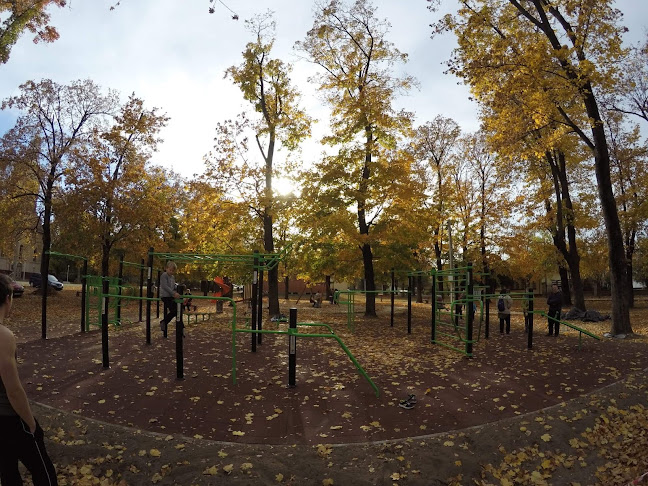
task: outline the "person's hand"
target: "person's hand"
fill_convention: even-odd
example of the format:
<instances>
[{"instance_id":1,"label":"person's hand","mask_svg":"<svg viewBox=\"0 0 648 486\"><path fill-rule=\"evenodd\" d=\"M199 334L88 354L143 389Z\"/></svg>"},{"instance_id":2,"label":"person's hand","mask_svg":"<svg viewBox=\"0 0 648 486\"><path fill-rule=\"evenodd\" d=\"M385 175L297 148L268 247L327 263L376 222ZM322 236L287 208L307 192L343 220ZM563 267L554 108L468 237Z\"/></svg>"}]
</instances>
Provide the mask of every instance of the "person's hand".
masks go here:
<instances>
[{"instance_id":1,"label":"person's hand","mask_svg":"<svg viewBox=\"0 0 648 486\"><path fill-rule=\"evenodd\" d=\"M175 292L174 293L174 298L176 298L176 299L181 297L179 293Z\"/></svg>"},{"instance_id":2,"label":"person's hand","mask_svg":"<svg viewBox=\"0 0 648 486\"><path fill-rule=\"evenodd\" d=\"M26 422L27 425L31 434L35 434L37 429L37 425L36 421L34 417L31 418L32 422Z\"/></svg>"}]
</instances>

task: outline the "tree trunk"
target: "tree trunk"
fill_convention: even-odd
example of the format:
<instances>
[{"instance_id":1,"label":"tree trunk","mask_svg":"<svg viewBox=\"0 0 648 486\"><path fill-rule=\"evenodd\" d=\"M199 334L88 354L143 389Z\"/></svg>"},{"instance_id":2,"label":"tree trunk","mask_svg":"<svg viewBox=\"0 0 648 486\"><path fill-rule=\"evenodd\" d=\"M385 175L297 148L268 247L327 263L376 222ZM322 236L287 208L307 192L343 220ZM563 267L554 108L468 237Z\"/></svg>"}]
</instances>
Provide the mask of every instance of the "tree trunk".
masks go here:
<instances>
[{"instance_id":1,"label":"tree trunk","mask_svg":"<svg viewBox=\"0 0 648 486\"><path fill-rule=\"evenodd\" d=\"M585 302L583 284L580 272L580 256L578 252L574 222L574 211L571 199L567 174L565 154L559 151L546 153L545 157L551 169L552 173L556 203L556 211L554 225L552 229L553 242L563 257L568 266L571 276L572 288L565 289L565 282L563 282L563 296L565 304L572 305L571 290L573 290L575 307L583 311L587 310ZM550 204L547 203L547 212L550 213ZM565 238L565 230L567 232L568 244Z\"/></svg>"},{"instance_id":2,"label":"tree trunk","mask_svg":"<svg viewBox=\"0 0 648 486\"><path fill-rule=\"evenodd\" d=\"M591 85L588 81L584 87L582 93L587 113L592 121L591 128L594 141L595 171L600 202L606 228L611 287L612 319L611 333L615 335L632 333L629 311L626 294L627 290L627 278L623 236L621 229L616 202L612 187L609 152L603 124Z\"/></svg>"},{"instance_id":3,"label":"tree trunk","mask_svg":"<svg viewBox=\"0 0 648 486\"><path fill-rule=\"evenodd\" d=\"M40 268L41 278L41 293L42 297L41 304L41 335L42 339L47 339L47 299L49 287L48 277L49 273L49 267L50 257L49 253L51 245L51 224L50 224L52 212L52 196L53 180L51 177L47 184L47 188L44 197L43 235L42 238L43 245Z\"/></svg>"},{"instance_id":4,"label":"tree trunk","mask_svg":"<svg viewBox=\"0 0 648 486\"><path fill-rule=\"evenodd\" d=\"M437 271L442 271L443 267L441 258L442 250L438 240L439 234L438 228L435 232L437 238L434 243L434 247L436 259L436 267ZM443 292L444 288L443 281L443 275L438 275L437 278L437 285L438 291Z\"/></svg>"},{"instance_id":5,"label":"tree trunk","mask_svg":"<svg viewBox=\"0 0 648 486\"><path fill-rule=\"evenodd\" d=\"M366 214L365 199L368 189L370 174L370 170L369 166L372 158L372 153L371 149L373 142L373 134L371 125L365 128L366 139L365 152L365 158L359 188L359 196L357 202L357 212L359 232L362 238L369 236L369 226L366 220ZM370 243L366 242L361 245L364 270L365 282L366 297L365 316L376 316L375 293L375 280L373 262L373 255Z\"/></svg>"},{"instance_id":6,"label":"tree trunk","mask_svg":"<svg viewBox=\"0 0 648 486\"><path fill-rule=\"evenodd\" d=\"M267 270L268 293L269 307L269 315L274 316L280 314L278 284L278 265L276 265L272 268ZM264 248L267 253L274 253L274 249L272 225L272 217L267 214L265 214L263 218L264 222Z\"/></svg>"},{"instance_id":7,"label":"tree trunk","mask_svg":"<svg viewBox=\"0 0 648 486\"><path fill-rule=\"evenodd\" d=\"M289 299L289 289L290 277L288 276L286 276L284 281L285 281L284 297L287 302Z\"/></svg>"},{"instance_id":8,"label":"tree trunk","mask_svg":"<svg viewBox=\"0 0 648 486\"><path fill-rule=\"evenodd\" d=\"M564 305L568 306L572 306L571 296L571 292L569 282L569 274L567 270L568 269L561 265L559 267L559 272L561 283L561 290L563 302Z\"/></svg>"},{"instance_id":9,"label":"tree trunk","mask_svg":"<svg viewBox=\"0 0 648 486\"><path fill-rule=\"evenodd\" d=\"M267 253L274 253L273 226L273 219L272 215L273 207L272 180L272 175L273 159L275 143L275 131L271 130L269 136L268 154L265 158L266 163L265 174L265 200L263 221L264 233L264 248ZM267 271L269 312L269 316L275 316L280 314L278 282L278 265Z\"/></svg>"},{"instance_id":10,"label":"tree trunk","mask_svg":"<svg viewBox=\"0 0 648 486\"><path fill-rule=\"evenodd\" d=\"M325 279L325 290L326 300L330 300L332 296L331 281L331 276L326 274Z\"/></svg>"},{"instance_id":11,"label":"tree trunk","mask_svg":"<svg viewBox=\"0 0 648 486\"><path fill-rule=\"evenodd\" d=\"M634 296L633 273L633 259L635 246L636 230L632 229L626 233L626 242L625 246L626 262L626 270L627 292L626 291L627 299L627 304L629 308L634 308Z\"/></svg>"}]
</instances>

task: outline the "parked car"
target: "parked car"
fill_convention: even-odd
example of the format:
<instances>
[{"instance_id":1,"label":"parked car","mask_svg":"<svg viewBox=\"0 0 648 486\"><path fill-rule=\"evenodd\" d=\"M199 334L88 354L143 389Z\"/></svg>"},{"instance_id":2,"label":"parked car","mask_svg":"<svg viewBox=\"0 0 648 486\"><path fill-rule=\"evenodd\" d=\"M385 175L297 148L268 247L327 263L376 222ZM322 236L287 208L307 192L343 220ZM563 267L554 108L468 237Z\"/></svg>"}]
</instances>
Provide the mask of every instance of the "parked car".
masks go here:
<instances>
[{"instance_id":1,"label":"parked car","mask_svg":"<svg viewBox=\"0 0 648 486\"><path fill-rule=\"evenodd\" d=\"M19 297L23 295L24 291L24 287L20 284L14 280L12 278L11 284L13 289L13 293L14 297Z\"/></svg>"},{"instance_id":2,"label":"parked car","mask_svg":"<svg viewBox=\"0 0 648 486\"><path fill-rule=\"evenodd\" d=\"M63 285L55 276L50 274L48 277L48 285L58 291L63 290ZM41 286L41 278L40 274L35 274L30 277L29 282L31 286L37 287L37 288Z\"/></svg>"}]
</instances>

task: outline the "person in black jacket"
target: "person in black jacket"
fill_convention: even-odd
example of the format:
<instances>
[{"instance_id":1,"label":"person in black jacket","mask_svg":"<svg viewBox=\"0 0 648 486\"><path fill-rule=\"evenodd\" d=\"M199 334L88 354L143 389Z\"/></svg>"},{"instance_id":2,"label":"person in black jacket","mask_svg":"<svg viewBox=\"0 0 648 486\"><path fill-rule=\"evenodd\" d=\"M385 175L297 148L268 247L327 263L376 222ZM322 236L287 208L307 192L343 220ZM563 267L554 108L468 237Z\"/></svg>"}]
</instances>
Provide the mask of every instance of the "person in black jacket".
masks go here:
<instances>
[{"instance_id":1,"label":"person in black jacket","mask_svg":"<svg viewBox=\"0 0 648 486\"><path fill-rule=\"evenodd\" d=\"M547 300L548 310L547 314L548 316L548 332L547 336L555 335L557 337L559 334L560 320L562 304L562 294L556 284L552 284L552 290Z\"/></svg>"}]
</instances>

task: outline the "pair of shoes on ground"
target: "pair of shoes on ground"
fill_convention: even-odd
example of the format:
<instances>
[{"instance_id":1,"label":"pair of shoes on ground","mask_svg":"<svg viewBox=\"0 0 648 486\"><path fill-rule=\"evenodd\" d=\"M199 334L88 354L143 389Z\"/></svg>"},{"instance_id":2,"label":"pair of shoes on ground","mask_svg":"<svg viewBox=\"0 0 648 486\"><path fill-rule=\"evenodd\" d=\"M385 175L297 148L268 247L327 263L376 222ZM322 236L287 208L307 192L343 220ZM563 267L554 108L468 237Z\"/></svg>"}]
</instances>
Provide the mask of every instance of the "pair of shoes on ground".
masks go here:
<instances>
[{"instance_id":1,"label":"pair of shoes on ground","mask_svg":"<svg viewBox=\"0 0 648 486\"><path fill-rule=\"evenodd\" d=\"M410 394L407 399L401 400L399 403L399 407L406 409L412 409L417 402L416 396L414 394Z\"/></svg>"}]
</instances>

